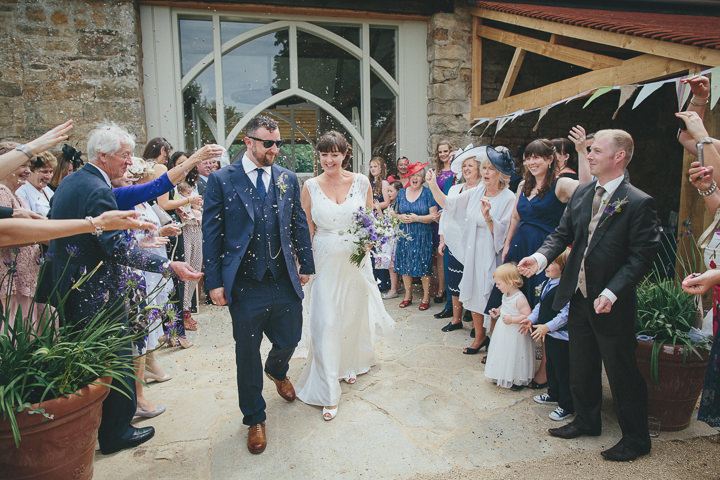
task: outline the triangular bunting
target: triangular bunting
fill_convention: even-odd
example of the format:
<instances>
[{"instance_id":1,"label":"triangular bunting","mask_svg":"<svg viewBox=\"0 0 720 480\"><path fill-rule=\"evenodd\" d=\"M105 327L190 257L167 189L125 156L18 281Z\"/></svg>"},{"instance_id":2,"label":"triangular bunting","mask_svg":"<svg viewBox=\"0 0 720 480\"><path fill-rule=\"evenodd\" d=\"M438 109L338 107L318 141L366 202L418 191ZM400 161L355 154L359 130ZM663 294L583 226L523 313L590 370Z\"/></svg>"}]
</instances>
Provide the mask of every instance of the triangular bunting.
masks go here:
<instances>
[{"instance_id":1,"label":"triangular bunting","mask_svg":"<svg viewBox=\"0 0 720 480\"><path fill-rule=\"evenodd\" d=\"M620 109L627 101L632 95L636 89L638 85L626 85L620 87L620 95L617 108L612 117L614 121Z\"/></svg>"},{"instance_id":2,"label":"triangular bunting","mask_svg":"<svg viewBox=\"0 0 720 480\"><path fill-rule=\"evenodd\" d=\"M539 112L539 116L537 121L532 130L534 132L536 132L538 128L540 121L547 113L551 107L550 105L546 105L548 106L541 107Z\"/></svg>"},{"instance_id":3,"label":"triangular bunting","mask_svg":"<svg viewBox=\"0 0 720 480\"><path fill-rule=\"evenodd\" d=\"M633 104L632 109L634 109L651 94L662 86L666 82L662 81L652 83L643 85L640 91Z\"/></svg>"},{"instance_id":4,"label":"triangular bunting","mask_svg":"<svg viewBox=\"0 0 720 480\"><path fill-rule=\"evenodd\" d=\"M480 135L482 137L483 137L489 128L496 122L497 118L492 118L487 125Z\"/></svg>"},{"instance_id":5,"label":"triangular bunting","mask_svg":"<svg viewBox=\"0 0 720 480\"><path fill-rule=\"evenodd\" d=\"M678 102L678 111L682 111L683 107L687 101L692 89L690 87L687 83L682 82L683 79L690 78L690 75L687 76L684 76L675 80L675 85Z\"/></svg>"},{"instance_id":6,"label":"triangular bunting","mask_svg":"<svg viewBox=\"0 0 720 480\"><path fill-rule=\"evenodd\" d=\"M510 116L501 117L498 119L497 126L495 132L496 135L502 128L514 118L512 115L508 115Z\"/></svg>"},{"instance_id":7,"label":"triangular bunting","mask_svg":"<svg viewBox=\"0 0 720 480\"><path fill-rule=\"evenodd\" d=\"M615 87L609 86L605 86L603 87L599 87L587 101L583 106L583 110L584 109L592 102L597 98L606 93L612 90Z\"/></svg>"},{"instance_id":8,"label":"triangular bunting","mask_svg":"<svg viewBox=\"0 0 720 480\"><path fill-rule=\"evenodd\" d=\"M710 89L710 109L714 108L720 98L720 65L719 67L715 67L710 70L710 80L711 84Z\"/></svg>"},{"instance_id":9,"label":"triangular bunting","mask_svg":"<svg viewBox=\"0 0 720 480\"><path fill-rule=\"evenodd\" d=\"M481 118L483 119L479 119L468 131L469 134L473 129L474 129L480 125L481 125L484 123L489 121L491 119L487 118Z\"/></svg>"}]
</instances>

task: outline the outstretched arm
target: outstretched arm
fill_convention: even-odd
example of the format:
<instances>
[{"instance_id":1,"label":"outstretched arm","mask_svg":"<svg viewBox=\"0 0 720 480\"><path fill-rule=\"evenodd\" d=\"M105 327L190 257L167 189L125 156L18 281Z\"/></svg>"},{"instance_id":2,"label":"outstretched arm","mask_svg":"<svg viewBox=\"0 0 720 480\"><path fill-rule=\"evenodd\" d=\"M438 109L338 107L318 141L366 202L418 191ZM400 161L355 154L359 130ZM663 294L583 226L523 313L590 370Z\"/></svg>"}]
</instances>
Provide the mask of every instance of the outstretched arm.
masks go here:
<instances>
[{"instance_id":1,"label":"outstretched arm","mask_svg":"<svg viewBox=\"0 0 720 480\"><path fill-rule=\"evenodd\" d=\"M29 244L35 242L41 242L86 233L93 233L96 225L104 230L109 231L123 229L155 229L154 224L137 219L141 213L134 211L107 211L90 221L83 219L43 220L14 218L0 220L0 247Z\"/></svg>"},{"instance_id":2,"label":"outstretched arm","mask_svg":"<svg viewBox=\"0 0 720 480\"><path fill-rule=\"evenodd\" d=\"M34 155L47 150L68 138L67 134L73 127L73 121L69 120L64 123L57 126L47 132L41 136L23 145L30 153ZM21 165L28 161L28 156L23 152L16 150L12 150L0 156L0 179L9 175Z\"/></svg>"}]
</instances>

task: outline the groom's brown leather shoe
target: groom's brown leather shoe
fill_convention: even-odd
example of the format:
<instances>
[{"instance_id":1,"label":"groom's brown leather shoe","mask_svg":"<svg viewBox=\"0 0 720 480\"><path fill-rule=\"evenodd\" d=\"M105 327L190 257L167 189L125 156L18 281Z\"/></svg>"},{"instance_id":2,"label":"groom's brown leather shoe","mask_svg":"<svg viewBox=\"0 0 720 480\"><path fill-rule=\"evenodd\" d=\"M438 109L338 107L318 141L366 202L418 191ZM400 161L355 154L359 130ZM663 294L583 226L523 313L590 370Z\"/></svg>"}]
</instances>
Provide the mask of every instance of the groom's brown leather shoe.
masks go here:
<instances>
[{"instance_id":1,"label":"groom's brown leather shoe","mask_svg":"<svg viewBox=\"0 0 720 480\"><path fill-rule=\"evenodd\" d=\"M267 443L265 431L265 422L263 422L258 424L250 426L248 430L248 435L247 446L250 453L255 454L260 454L265 450Z\"/></svg>"},{"instance_id":2,"label":"groom's brown leather shoe","mask_svg":"<svg viewBox=\"0 0 720 480\"><path fill-rule=\"evenodd\" d=\"M287 401L291 402L295 400L296 396L294 388L292 384L287 376L284 380L278 380L273 377L269 373L265 372L268 378L269 378L275 383L277 391L281 397Z\"/></svg>"}]
</instances>

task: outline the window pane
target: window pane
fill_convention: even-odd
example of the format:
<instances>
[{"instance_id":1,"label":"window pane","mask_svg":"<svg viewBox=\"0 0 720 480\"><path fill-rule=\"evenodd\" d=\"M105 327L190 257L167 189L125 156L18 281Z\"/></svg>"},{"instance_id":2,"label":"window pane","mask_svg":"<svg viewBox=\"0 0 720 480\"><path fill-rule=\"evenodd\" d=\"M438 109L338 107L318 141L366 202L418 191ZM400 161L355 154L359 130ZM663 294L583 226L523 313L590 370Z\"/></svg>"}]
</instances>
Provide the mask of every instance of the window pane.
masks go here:
<instances>
[{"instance_id":1,"label":"window pane","mask_svg":"<svg viewBox=\"0 0 720 480\"><path fill-rule=\"evenodd\" d=\"M277 93L289 88L289 43L288 30L282 30L253 40L242 45L223 55L223 79L224 101L226 109L226 125L233 125L249 110L259 103Z\"/></svg>"},{"instance_id":2,"label":"window pane","mask_svg":"<svg viewBox=\"0 0 720 480\"><path fill-rule=\"evenodd\" d=\"M255 28L263 24L260 23L254 23L235 21L221 21L221 43L223 44L230 40L239 35Z\"/></svg>"},{"instance_id":3,"label":"window pane","mask_svg":"<svg viewBox=\"0 0 720 480\"><path fill-rule=\"evenodd\" d=\"M213 124L217 121L216 110L216 103L214 77L214 68L208 68L183 90L183 102L185 125L185 143L188 149L197 148L205 143L222 141L220 139L216 139L209 125Z\"/></svg>"},{"instance_id":4,"label":"window pane","mask_svg":"<svg viewBox=\"0 0 720 480\"><path fill-rule=\"evenodd\" d=\"M324 40L305 32L298 31L298 75L299 87L325 100L341 112L348 119L360 125L360 61L344 50Z\"/></svg>"},{"instance_id":5,"label":"window pane","mask_svg":"<svg viewBox=\"0 0 720 480\"><path fill-rule=\"evenodd\" d=\"M387 86L382 82L378 76L371 72L371 106L372 156L382 156L388 165L394 164L396 155L396 98Z\"/></svg>"},{"instance_id":6,"label":"window pane","mask_svg":"<svg viewBox=\"0 0 720 480\"><path fill-rule=\"evenodd\" d=\"M179 22L181 69L183 76L206 55L212 52L213 48L212 29L212 21L208 20L184 19L180 19Z\"/></svg>"},{"instance_id":7,"label":"window pane","mask_svg":"<svg viewBox=\"0 0 720 480\"><path fill-rule=\"evenodd\" d=\"M396 35L397 31L395 28L377 27L370 27L370 56L374 59L396 80Z\"/></svg>"},{"instance_id":8,"label":"window pane","mask_svg":"<svg viewBox=\"0 0 720 480\"><path fill-rule=\"evenodd\" d=\"M360 48L360 33L361 29L357 26L338 25L324 24L318 24L318 25L338 35L351 42Z\"/></svg>"}]
</instances>

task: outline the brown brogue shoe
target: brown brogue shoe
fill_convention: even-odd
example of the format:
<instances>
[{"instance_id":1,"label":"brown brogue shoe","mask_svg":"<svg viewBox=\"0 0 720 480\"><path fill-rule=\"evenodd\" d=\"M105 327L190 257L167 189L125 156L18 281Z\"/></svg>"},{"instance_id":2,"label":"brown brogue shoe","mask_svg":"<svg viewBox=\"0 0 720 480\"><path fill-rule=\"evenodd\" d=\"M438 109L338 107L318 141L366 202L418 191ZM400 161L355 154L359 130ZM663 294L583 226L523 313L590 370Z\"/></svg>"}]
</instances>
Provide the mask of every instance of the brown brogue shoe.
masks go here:
<instances>
[{"instance_id":1,"label":"brown brogue shoe","mask_svg":"<svg viewBox=\"0 0 720 480\"><path fill-rule=\"evenodd\" d=\"M265 431L265 422L263 422L258 424L250 426L248 430L248 435L247 446L250 453L254 454L258 454L262 453L265 449L267 445L267 441Z\"/></svg>"},{"instance_id":2,"label":"brown brogue shoe","mask_svg":"<svg viewBox=\"0 0 720 480\"><path fill-rule=\"evenodd\" d=\"M287 376L284 380L278 380L266 372L267 377L271 379L275 383L277 391L281 397L287 401L291 402L295 400L296 396L294 388L292 384Z\"/></svg>"}]
</instances>

